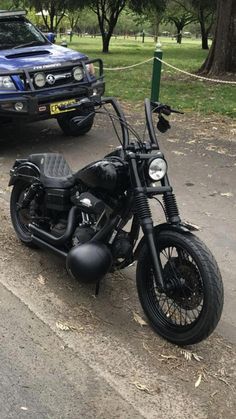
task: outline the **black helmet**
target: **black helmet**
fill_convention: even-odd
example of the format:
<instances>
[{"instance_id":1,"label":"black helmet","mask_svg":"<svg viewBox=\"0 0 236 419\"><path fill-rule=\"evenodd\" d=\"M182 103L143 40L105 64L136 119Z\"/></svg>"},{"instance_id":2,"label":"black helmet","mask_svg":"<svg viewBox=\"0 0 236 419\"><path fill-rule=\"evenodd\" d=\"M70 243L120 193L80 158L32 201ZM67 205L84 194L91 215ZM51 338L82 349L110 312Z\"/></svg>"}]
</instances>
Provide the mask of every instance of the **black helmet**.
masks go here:
<instances>
[{"instance_id":1,"label":"black helmet","mask_svg":"<svg viewBox=\"0 0 236 419\"><path fill-rule=\"evenodd\" d=\"M66 264L67 269L71 275L75 278L80 280L84 282L94 282L100 279L109 271L112 264L112 256L110 251L107 246L101 243L85 243L72 248L68 254Z\"/></svg>"}]
</instances>

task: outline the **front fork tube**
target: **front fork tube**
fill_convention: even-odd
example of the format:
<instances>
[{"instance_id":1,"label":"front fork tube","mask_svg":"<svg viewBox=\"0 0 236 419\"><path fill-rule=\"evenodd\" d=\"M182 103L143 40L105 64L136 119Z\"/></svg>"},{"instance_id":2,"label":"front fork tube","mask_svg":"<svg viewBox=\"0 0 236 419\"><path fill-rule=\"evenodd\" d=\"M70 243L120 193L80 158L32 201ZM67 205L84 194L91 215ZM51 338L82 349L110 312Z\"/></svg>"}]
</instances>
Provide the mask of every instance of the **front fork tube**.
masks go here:
<instances>
[{"instance_id":1,"label":"front fork tube","mask_svg":"<svg viewBox=\"0 0 236 419\"><path fill-rule=\"evenodd\" d=\"M156 245L154 233L154 228L148 201L148 199L144 191L142 191L142 187L139 176L138 172L137 167L136 157L134 153L130 153L129 157L131 165L131 177L133 185L135 192L135 198L136 210L143 233L150 251L151 256L153 264L155 278L156 282L159 286L159 288L164 289L164 284L161 265Z\"/></svg>"},{"instance_id":2,"label":"front fork tube","mask_svg":"<svg viewBox=\"0 0 236 419\"><path fill-rule=\"evenodd\" d=\"M141 225L147 245L148 245L153 264L154 274L156 281L156 282L161 290L164 290L164 282L162 272L162 268L161 263L159 257L157 245L155 236L154 235L154 228L153 223L151 218L146 218L141 221Z\"/></svg>"}]
</instances>

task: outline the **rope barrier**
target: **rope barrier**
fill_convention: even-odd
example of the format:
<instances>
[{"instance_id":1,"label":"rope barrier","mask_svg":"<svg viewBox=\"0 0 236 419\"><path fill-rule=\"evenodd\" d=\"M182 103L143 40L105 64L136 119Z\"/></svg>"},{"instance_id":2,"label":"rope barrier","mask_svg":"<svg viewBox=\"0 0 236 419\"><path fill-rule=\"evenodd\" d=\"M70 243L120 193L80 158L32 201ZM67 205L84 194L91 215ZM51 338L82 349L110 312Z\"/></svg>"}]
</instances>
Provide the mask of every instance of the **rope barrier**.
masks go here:
<instances>
[{"instance_id":1,"label":"rope barrier","mask_svg":"<svg viewBox=\"0 0 236 419\"><path fill-rule=\"evenodd\" d=\"M104 70L109 71L120 71L133 68L142 65L151 61L153 61L153 59L155 59L159 61L165 65L177 71L192 77L199 79L216 83L228 84L232 85L236 85L236 81L228 81L217 79L208 78L206 77L191 73L184 70L178 68L157 57L153 57L149 59L132 65L123 67L113 67L109 68L104 66Z\"/></svg>"},{"instance_id":2,"label":"rope barrier","mask_svg":"<svg viewBox=\"0 0 236 419\"><path fill-rule=\"evenodd\" d=\"M226 81L218 79L215 79L209 78L195 74L190 73L184 70L178 68L157 57L155 57L155 59L163 63L163 64L168 66L173 69L189 76L194 77L198 79L200 79L217 83L231 84L236 85L236 81Z\"/></svg>"},{"instance_id":3,"label":"rope barrier","mask_svg":"<svg viewBox=\"0 0 236 419\"><path fill-rule=\"evenodd\" d=\"M153 60L153 57L149 59L135 64L128 66L124 67L108 68L104 67L104 70L109 71L116 71L128 69L141 65L142 65Z\"/></svg>"}]
</instances>

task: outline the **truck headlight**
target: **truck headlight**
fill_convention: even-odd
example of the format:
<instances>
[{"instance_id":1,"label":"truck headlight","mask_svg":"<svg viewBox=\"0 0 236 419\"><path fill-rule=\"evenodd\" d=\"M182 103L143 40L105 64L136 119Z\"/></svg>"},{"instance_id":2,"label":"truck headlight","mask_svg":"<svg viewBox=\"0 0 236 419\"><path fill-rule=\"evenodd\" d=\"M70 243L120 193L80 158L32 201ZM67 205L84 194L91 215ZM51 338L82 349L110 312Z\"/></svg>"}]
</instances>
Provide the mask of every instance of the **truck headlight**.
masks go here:
<instances>
[{"instance_id":1,"label":"truck headlight","mask_svg":"<svg viewBox=\"0 0 236 419\"><path fill-rule=\"evenodd\" d=\"M0 76L0 89L3 90L16 90L16 88L10 76Z\"/></svg>"},{"instance_id":2,"label":"truck headlight","mask_svg":"<svg viewBox=\"0 0 236 419\"><path fill-rule=\"evenodd\" d=\"M37 87L41 88L45 86L46 82L46 77L44 73L39 73L41 72L34 74L34 82Z\"/></svg>"},{"instance_id":3,"label":"truck headlight","mask_svg":"<svg viewBox=\"0 0 236 419\"><path fill-rule=\"evenodd\" d=\"M83 69L80 67L75 67L73 70L73 76L76 81L81 81L83 79L84 75Z\"/></svg>"},{"instance_id":4,"label":"truck headlight","mask_svg":"<svg viewBox=\"0 0 236 419\"><path fill-rule=\"evenodd\" d=\"M150 178L154 181L158 181L162 179L165 175L167 171L167 165L166 161L162 158L155 158L151 160L148 167L148 173Z\"/></svg>"},{"instance_id":5,"label":"truck headlight","mask_svg":"<svg viewBox=\"0 0 236 419\"><path fill-rule=\"evenodd\" d=\"M88 71L91 75L95 76L95 72L96 74L95 69L95 68L93 64L91 62L90 64L86 64L86 67Z\"/></svg>"}]
</instances>

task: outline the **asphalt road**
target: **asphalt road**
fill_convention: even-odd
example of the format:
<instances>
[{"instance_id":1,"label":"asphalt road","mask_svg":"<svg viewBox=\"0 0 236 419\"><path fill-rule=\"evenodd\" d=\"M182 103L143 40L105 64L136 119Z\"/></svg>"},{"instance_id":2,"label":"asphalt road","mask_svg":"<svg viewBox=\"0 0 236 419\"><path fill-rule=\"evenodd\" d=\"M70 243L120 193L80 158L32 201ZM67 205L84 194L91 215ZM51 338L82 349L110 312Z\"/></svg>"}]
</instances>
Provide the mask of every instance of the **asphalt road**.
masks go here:
<instances>
[{"instance_id":1,"label":"asphalt road","mask_svg":"<svg viewBox=\"0 0 236 419\"><path fill-rule=\"evenodd\" d=\"M200 226L199 235L212 250L220 266L225 288L225 304L222 318L214 336L193 349L204 358L204 371L210 370L211 374L197 392L192 390L201 370L199 365L184 363L178 349L157 339L152 331L135 323L133 317L134 311L142 315L137 299L134 282L135 271L133 267L124 271L124 276L110 277L105 282L98 299L94 300L91 287L79 284L68 278L61 261L43 251L34 252L26 249L16 240L9 221L9 191L7 187L9 170L15 159L37 152L59 152L64 154L72 168L76 170L110 152L118 144L108 124L103 120L98 120L92 131L85 136L77 139L64 137L53 120L25 126L18 125L3 128L0 133L0 204L2 211L0 238L2 245L0 249L0 334L1 338L0 371L0 419L28 417L32 419L51 418L133 418L137 417L156 418L195 418L235 417L234 390L228 381L235 372L233 365L236 356L230 352L236 342L236 307L235 303L236 241L236 175L236 154L235 125L206 120L198 126L196 122L186 118L173 123L173 131L161 137L161 146L169 163L169 172L176 194L182 218ZM66 332L58 328L58 321L74 326ZM161 216L160 210L152 205L154 217L158 222ZM136 117L135 126L142 132L141 122ZM219 393L215 400L210 399Z\"/></svg>"},{"instance_id":2,"label":"asphalt road","mask_svg":"<svg viewBox=\"0 0 236 419\"><path fill-rule=\"evenodd\" d=\"M125 400L101 377L97 377L96 373L57 337L47 326L8 290L0 284L0 334L1 340L0 363L1 380L0 385L0 419L19 419L23 418L40 419L54 419L101 418L110 418L110 412L115 410L117 417L136 418L142 418L141 414Z\"/></svg>"}]
</instances>

